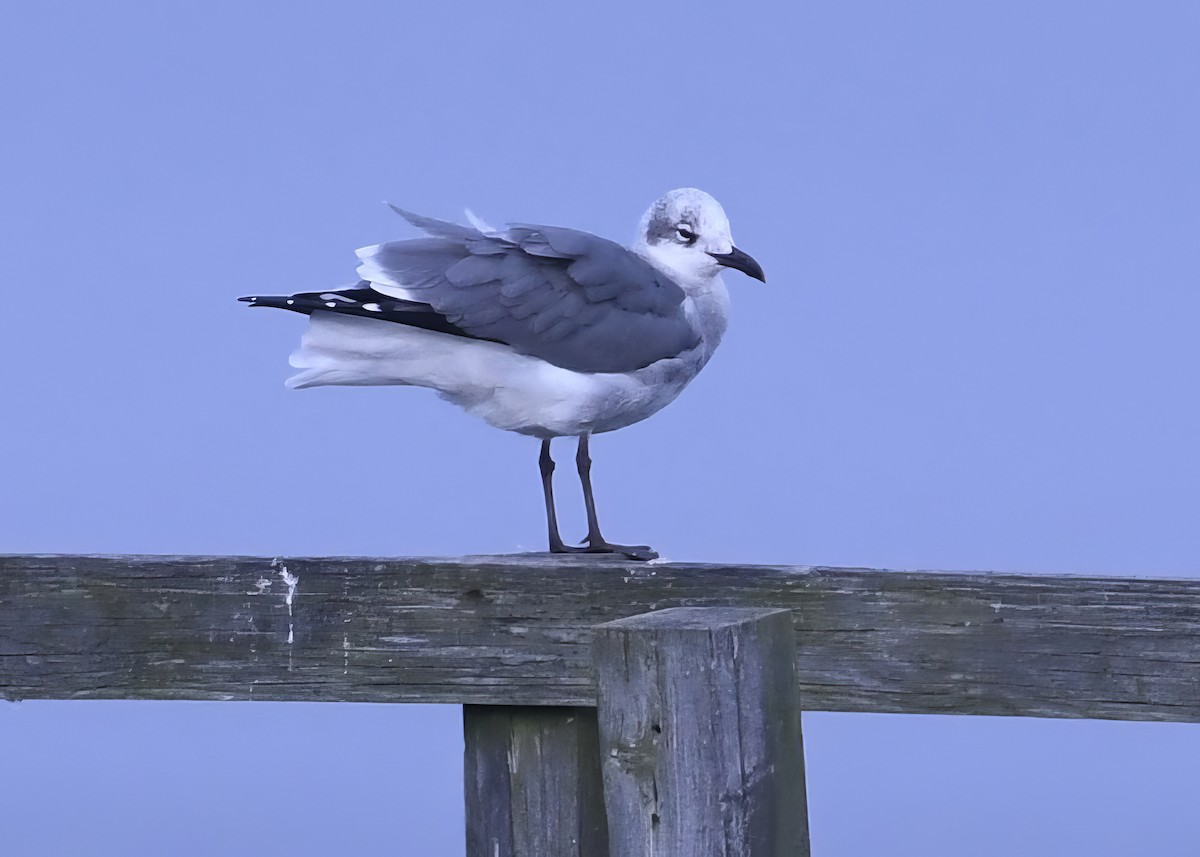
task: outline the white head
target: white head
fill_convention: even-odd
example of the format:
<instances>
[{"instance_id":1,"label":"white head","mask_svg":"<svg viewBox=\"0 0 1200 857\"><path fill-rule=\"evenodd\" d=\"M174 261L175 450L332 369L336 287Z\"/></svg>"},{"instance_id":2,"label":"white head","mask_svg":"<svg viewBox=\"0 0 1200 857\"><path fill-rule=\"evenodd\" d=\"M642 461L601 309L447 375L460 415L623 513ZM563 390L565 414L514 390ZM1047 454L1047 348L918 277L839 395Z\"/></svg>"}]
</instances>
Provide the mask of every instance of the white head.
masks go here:
<instances>
[{"instance_id":1,"label":"white head","mask_svg":"<svg viewBox=\"0 0 1200 857\"><path fill-rule=\"evenodd\" d=\"M734 246L727 217L720 204L709 194L694 188L683 188L670 191L652 205L642 218L633 247L635 251L680 281L693 281L714 278L723 267L733 267L765 282L765 276L757 262Z\"/></svg>"}]
</instances>

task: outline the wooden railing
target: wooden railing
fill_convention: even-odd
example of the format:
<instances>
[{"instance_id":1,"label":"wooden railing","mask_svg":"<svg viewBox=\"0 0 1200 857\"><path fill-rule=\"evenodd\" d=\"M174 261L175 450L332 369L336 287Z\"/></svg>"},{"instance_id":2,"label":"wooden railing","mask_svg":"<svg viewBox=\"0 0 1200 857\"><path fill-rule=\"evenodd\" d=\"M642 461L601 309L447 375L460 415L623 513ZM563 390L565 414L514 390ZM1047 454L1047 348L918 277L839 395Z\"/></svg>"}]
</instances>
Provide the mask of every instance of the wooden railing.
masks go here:
<instances>
[{"instance_id":1,"label":"wooden railing","mask_svg":"<svg viewBox=\"0 0 1200 857\"><path fill-rule=\"evenodd\" d=\"M464 704L469 855L611 856L808 853L800 710L980 714L1200 722L1200 580L1176 580L638 563L595 557L561 559L533 555L439 560L324 558L0 556L0 697L11 699L188 699L410 702Z\"/></svg>"}]
</instances>

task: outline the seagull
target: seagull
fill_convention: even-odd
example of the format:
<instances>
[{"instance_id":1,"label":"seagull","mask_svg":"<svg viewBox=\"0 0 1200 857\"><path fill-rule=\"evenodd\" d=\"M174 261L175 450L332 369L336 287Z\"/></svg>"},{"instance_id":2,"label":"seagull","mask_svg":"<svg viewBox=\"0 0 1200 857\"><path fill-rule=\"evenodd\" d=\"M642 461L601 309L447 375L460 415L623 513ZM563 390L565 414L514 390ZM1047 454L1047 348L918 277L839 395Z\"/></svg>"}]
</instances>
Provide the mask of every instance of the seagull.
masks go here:
<instances>
[{"instance_id":1,"label":"seagull","mask_svg":"<svg viewBox=\"0 0 1200 857\"><path fill-rule=\"evenodd\" d=\"M550 552L615 553L639 561L658 557L650 546L613 544L603 537L597 518L591 482L590 437L645 420L675 399L708 362L725 332L730 298L719 274L728 267L765 282L762 266L734 245L727 216L718 201L699 189L670 190L646 210L630 247L576 229L517 223L497 231L467 211L468 227L390 207L426 236L359 248L358 284L330 291L239 298L253 306L280 308L309 315L309 326L289 364L300 370L285 383L295 389L329 385L401 385L425 387L498 428L537 438ZM589 533L579 546L565 544L560 536L553 497L551 440L561 437L578 438L576 464L583 491Z\"/></svg>"}]
</instances>

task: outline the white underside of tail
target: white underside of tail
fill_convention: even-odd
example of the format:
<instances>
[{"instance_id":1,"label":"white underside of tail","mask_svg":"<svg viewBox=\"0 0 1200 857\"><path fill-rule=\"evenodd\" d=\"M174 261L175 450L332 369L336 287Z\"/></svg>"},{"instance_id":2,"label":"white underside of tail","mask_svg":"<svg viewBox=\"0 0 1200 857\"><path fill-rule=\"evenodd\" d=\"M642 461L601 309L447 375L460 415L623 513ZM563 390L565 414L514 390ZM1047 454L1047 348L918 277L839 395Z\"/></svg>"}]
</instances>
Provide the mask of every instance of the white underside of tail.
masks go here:
<instances>
[{"instance_id":1,"label":"white underside of tail","mask_svg":"<svg viewBox=\"0 0 1200 857\"><path fill-rule=\"evenodd\" d=\"M579 373L518 353L505 345L423 330L386 321L316 311L290 364L301 371L287 380L288 387L301 388L329 385L410 385L430 388L498 428L544 437L572 435L613 430L643 420L674 399L707 359L690 353L659 362L632 373Z\"/></svg>"}]
</instances>

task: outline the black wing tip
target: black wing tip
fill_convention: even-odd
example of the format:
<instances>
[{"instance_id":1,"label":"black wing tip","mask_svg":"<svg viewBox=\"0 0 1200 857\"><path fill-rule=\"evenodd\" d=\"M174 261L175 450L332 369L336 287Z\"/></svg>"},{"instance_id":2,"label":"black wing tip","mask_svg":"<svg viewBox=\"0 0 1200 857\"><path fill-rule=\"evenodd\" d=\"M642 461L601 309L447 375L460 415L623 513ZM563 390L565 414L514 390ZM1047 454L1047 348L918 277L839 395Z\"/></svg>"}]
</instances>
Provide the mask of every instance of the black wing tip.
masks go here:
<instances>
[{"instance_id":1,"label":"black wing tip","mask_svg":"<svg viewBox=\"0 0 1200 857\"><path fill-rule=\"evenodd\" d=\"M264 295L262 296L244 296L236 299L240 302L246 303L251 307L262 307L273 308L292 309L295 303L294 298L303 297L298 295Z\"/></svg>"},{"instance_id":2,"label":"black wing tip","mask_svg":"<svg viewBox=\"0 0 1200 857\"><path fill-rule=\"evenodd\" d=\"M312 309L300 308L294 298L300 296L268 295L258 295L256 296L244 296L236 299L240 302L245 303L252 307L262 307L283 309L304 312L308 312Z\"/></svg>"},{"instance_id":3,"label":"black wing tip","mask_svg":"<svg viewBox=\"0 0 1200 857\"><path fill-rule=\"evenodd\" d=\"M368 318L473 339L487 339L470 334L424 303L398 299L376 291L367 284L357 288L285 295L248 296L237 298L253 307L270 307L309 315L315 312L324 312Z\"/></svg>"}]
</instances>

